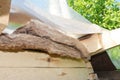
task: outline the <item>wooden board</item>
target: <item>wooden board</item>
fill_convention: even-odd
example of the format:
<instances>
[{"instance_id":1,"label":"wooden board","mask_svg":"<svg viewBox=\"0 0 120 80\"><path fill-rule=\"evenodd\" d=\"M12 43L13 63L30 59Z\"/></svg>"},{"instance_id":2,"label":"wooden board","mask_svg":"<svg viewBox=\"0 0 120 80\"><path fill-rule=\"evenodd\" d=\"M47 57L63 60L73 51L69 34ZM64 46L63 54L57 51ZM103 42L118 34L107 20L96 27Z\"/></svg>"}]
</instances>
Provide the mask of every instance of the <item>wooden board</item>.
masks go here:
<instances>
[{"instance_id":1,"label":"wooden board","mask_svg":"<svg viewBox=\"0 0 120 80\"><path fill-rule=\"evenodd\" d=\"M87 72L91 72L90 70L83 68L0 68L0 80L88 80L89 78L89 73Z\"/></svg>"},{"instance_id":2,"label":"wooden board","mask_svg":"<svg viewBox=\"0 0 120 80\"><path fill-rule=\"evenodd\" d=\"M14 13L10 13L10 19L9 17L10 22L23 25L24 24L25 24L29 21L30 21L32 17L31 17L27 15L22 13L16 13L18 12Z\"/></svg>"},{"instance_id":3,"label":"wooden board","mask_svg":"<svg viewBox=\"0 0 120 80\"><path fill-rule=\"evenodd\" d=\"M87 55L91 55L90 56L97 52L98 51L102 49L102 47L101 43L100 38L99 39L100 34L90 34L92 35L85 36L79 39L82 44L84 45L87 50L89 54Z\"/></svg>"},{"instance_id":4,"label":"wooden board","mask_svg":"<svg viewBox=\"0 0 120 80\"><path fill-rule=\"evenodd\" d=\"M80 38L80 42L84 45L87 50L89 54L87 55L90 56L95 55L104 51L110 48L120 45L120 37L119 39L118 34L120 34L120 28L110 31L103 29L102 33L100 34L95 34L89 35L86 37L87 36Z\"/></svg>"},{"instance_id":5,"label":"wooden board","mask_svg":"<svg viewBox=\"0 0 120 80\"><path fill-rule=\"evenodd\" d=\"M0 51L0 67L73 67L86 68L86 64L88 63L86 63L81 59L77 60L69 58L65 58L53 57L45 53L38 52L34 51L29 51L13 52L6 52Z\"/></svg>"},{"instance_id":6,"label":"wooden board","mask_svg":"<svg viewBox=\"0 0 120 80\"><path fill-rule=\"evenodd\" d=\"M0 34L2 30L8 25L9 17L10 4L11 0L0 0Z\"/></svg>"},{"instance_id":7,"label":"wooden board","mask_svg":"<svg viewBox=\"0 0 120 80\"><path fill-rule=\"evenodd\" d=\"M85 63L82 59L78 60L73 59L69 58L65 58L53 56L51 56L45 53L33 51L28 51L14 52L10 52L0 51L0 79L5 80L38 80L85 80L90 79L91 76L90 76L93 71L92 67L90 63L90 62Z\"/></svg>"}]
</instances>

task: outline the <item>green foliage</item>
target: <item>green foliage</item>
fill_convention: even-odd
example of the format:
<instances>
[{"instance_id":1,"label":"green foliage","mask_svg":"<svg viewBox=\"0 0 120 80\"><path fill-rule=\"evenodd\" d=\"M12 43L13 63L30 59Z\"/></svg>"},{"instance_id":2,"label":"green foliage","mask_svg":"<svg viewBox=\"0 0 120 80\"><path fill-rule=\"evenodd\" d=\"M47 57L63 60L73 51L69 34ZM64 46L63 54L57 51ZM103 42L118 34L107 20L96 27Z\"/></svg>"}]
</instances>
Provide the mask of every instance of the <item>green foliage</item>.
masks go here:
<instances>
[{"instance_id":1,"label":"green foliage","mask_svg":"<svg viewBox=\"0 0 120 80\"><path fill-rule=\"evenodd\" d=\"M116 0L68 0L68 4L75 10L86 18L93 23L94 23L102 27L110 30L115 29L120 27L120 6L119 8L120 3L116 2L114 1Z\"/></svg>"},{"instance_id":2,"label":"green foliage","mask_svg":"<svg viewBox=\"0 0 120 80\"><path fill-rule=\"evenodd\" d=\"M120 59L120 47L118 46L116 47L115 47L111 49L107 50L107 52L111 58L112 59L116 60Z\"/></svg>"},{"instance_id":3,"label":"green foliage","mask_svg":"<svg viewBox=\"0 0 120 80\"><path fill-rule=\"evenodd\" d=\"M117 69L120 71L120 47L118 46L119 47L114 47L114 48L107 50L107 52L111 60Z\"/></svg>"}]
</instances>

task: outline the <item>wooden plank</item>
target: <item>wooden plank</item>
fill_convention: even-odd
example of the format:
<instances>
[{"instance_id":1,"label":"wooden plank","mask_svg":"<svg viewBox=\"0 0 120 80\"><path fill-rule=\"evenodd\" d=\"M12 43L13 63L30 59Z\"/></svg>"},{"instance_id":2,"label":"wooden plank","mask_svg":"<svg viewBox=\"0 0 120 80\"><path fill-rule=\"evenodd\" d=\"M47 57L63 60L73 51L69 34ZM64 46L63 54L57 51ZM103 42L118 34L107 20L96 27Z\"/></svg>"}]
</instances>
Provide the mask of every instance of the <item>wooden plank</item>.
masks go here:
<instances>
[{"instance_id":1,"label":"wooden plank","mask_svg":"<svg viewBox=\"0 0 120 80\"><path fill-rule=\"evenodd\" d=\"M9 17L10 22L14 23L15 24L21 24L21 25L25 24L32 19L31 18L31 17L27 15L22 13L16 13L18 12L14 13L10 13L10 19ZM21 19L21 17L22 17L22 18Z\"/></svg>"},{"instance_id":2,"label":"wooden plank","mask_svg":"<svg viewBox=\"0 0 120 80\"><path fill-rule=\"evenodd\" d=\"M0 80L35 80L33 79L38 80L86 80L91 78L91 73L93 73L93 70L91 65L88 61L88 63L86 63L81 59L82 60L77 60L69 58L64 58L55 56L51 56L45 53L33 51L29 51L13 52L0 51Z\"/></svg>"},{"instance_id":3,"label":"wooden plank","mask_svg":"<svg viewBox=\"0 0 120 80\"><path fill-rule=\"evenodd\" d=\"M104 30L103 29L102 34L101 33L99 38L100 40L102 45L102 49L98 51L95 52L94 55L98 53L102 52L110 48L120 45L120 37L119 39L118 34L120 34L120 28L110 31Z\"/></svg>"},{"instance_id":4,"label":"wooden plank","mask_svg":"<svg viewBox=\"0 0 120 80\"><path fill-rule=\"evenodd\" d=\"M98 51L102 49L102 47L99 37L100 34L93 34L91 35L85 36L79 39L82 44L84 45L87 50L89 54L87 55L93 55L93 52L94 54L97 50Z\"/></svg>"},{"instance_id":5,"label":"wooden plank","mask_svg":"<svg viewBox=\"0 0 120 80\"><path fill-rule=\"evenodd\" d=\"M11 0L0 0L0 34L1 32L8 24L9 16L10 4Z\"/></svg>"},{"instance_id":6,"label":"wooden plank","mask_svg":"<svg viewBox=\"0 0 120 80\"><path fill-rule=\"evenodd\" d=\"M87 55L90 56L95 55L108 49L116 46L120 45L120 37L119 39L118 34L120 34L120 27L119 29L111 30L113 31L103 30L101 34L93 34L87 37L88 38L84 37L80 38L80 42L85 46L89 54Z\"/></svg>"},{"instance_id":7,"label":"wooden plank","mask_svg":"<svg viewBox=\"0 0 120 80\"><path fill-rule=\"evenodd\" d=\"M38 52L34 51L28 51L14 52L10 52L0 51L0 67L79 67L83 68L84 67L88 67L86 66L87 64L81 59L77 60L69 58L65 58L53 57L45 53Z\"/></svg>"},{"instance_id":8,"label":"wooden plank","mask_svg":"<svg viewBox=\"0 0 120 80\"><path fill-rule=\"evenodd\" d=\"M0 80L88 80L89 78L89 74L93 72L92 71L88 69L84 68L0 68Z\"/></svg>"}]
</instances>

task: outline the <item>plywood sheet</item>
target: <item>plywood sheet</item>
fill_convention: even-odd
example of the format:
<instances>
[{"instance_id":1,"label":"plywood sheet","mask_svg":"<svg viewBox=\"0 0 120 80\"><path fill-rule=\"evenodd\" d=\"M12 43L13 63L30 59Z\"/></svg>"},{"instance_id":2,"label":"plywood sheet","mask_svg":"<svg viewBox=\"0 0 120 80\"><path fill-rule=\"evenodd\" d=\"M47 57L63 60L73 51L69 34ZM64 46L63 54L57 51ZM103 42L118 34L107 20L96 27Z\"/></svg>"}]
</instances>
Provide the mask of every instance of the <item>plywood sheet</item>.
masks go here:
<instances>
[{"instance_id":1,"label":"plywood sheet","mask_svg":"<svg viewBox=\"0 0 120 80\"><path fill-rule=\"evenodd\" d=\"M103 46L102 45L101 41L100 40L100 36L99 38L100 34L90 34L92 35L88 35L83 37L79 39L82 44L84 45L87 50L89 54L86 55L90 56L95 54L93 53L95 53L100 50L101 50Z\"/></svg>"},{"instance_id":2,"label":"plywood sheet","mask_svg":"<svg viewBox=\"0 0 120 80\"><path fill-rule=\"evenodd\" d=\"M89 78L89 74L93 72L89 69L83 68L0 68L0 80L88 80Z\"/></svg>"},{"instance_id":3,"label":"plywood sheet","mask_svg":"<svg viewBox=\"0 0 120 80\"><path fill-rule=\"evenodd\" d=\"M93 73L93 70L90 63L91 62L85 63L82 59L78 60L77 60L69 58L63 58L55 56L51 56L45 53L33 51L29 51L13 52L0 51L0 80L86 80L91 78L91 73Z\"/></svg>"},{"instance_id":4,"label":"plywood sheet","mask_svg":"<svg viewBox=\"0 0 120 80\"><path fill-rule=\"evenodd\" d=\"M57 57L53 57L45 53L38 52L34 51L28 51L14 52L10 52L0 51L0 67L74 67L85 68L87 64L81 59L77 60L69 58L63 58Z\"/></svg>"}]
</instances>

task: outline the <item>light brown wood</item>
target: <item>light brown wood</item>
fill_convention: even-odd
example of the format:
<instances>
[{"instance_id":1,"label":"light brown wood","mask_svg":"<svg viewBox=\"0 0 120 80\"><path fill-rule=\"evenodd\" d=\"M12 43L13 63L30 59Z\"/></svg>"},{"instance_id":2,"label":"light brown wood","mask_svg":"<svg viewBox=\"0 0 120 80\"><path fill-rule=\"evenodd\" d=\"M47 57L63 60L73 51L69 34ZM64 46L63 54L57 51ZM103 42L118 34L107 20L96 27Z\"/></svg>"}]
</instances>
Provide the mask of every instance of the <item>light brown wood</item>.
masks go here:
<instances>
[{"instance_id":1,"label":"light brown wood","mask_svg":"<svg viewBox=\"0 0 120 80\"><path fill-rule=\"evenodd\" d=\"M0 80L88 80L90 76L89 77L89 73L91 73L91 70L84 68L0 68Z\"/></svg>"},{"instance_id":2,"label":"light brown wood","mask_svg":"<svg viewBox=\"0 0 120 80\"><path fill-rule=\"evenodd\" d=\"M95 54L91 54L93 55L97 54L111 48L116 46L120 45L120 37L118 36L120 33L120 28L116 29L111 31L105 30L102 31L102 35L101 33L99 39L100 40L102 47L103 48L97 51L93 53Z\"/></svg>"},{"instance_id":3,"label":"light brown wood","mask_svg":"<svg viewBox=\"0 0 120 80\"><path fill-rule=\"evenodd\" d=\"M102 45L99 37L100 34L91 34L93 35L89 35L85 38L87 39L84 39L80 38L80 42L84 45L88 52L89 53L88 56L93 55L93 53L94 53L102 49Z\"/></svg>"},{"instance_id":4,"label":"light brown wood","mask_svg":"<svg viewBox=\"0 0 120 80\"><path fill-rule=\"evenodd\" d=\"M120 35L120 28L110 31L106 30L103 29L102 33L100 34L92 34L92 36L87 37L89 38L84 39L80 38L80 42L85 46L89 54L88 53L88 57L94 55L95 55L104 51L110 48L120 45L120 39L118 35L119 33Z\"/></svg>"},{"instance_id":5,"label":"light brown wood","mask_svg":"<svg viewBox=\"0 0 120 80\"><path fill-rule=\"evenodd\" d=\"M57 57L53 57L45 53L37 52L33 51L29 51L15 52L6 52L0 51L0 67L73 67L86 68L86 64L82 59L78 60L73 59L69 58L63 58Z\"/></svg>"},{"instance_id":6,"label":"light brown wood","mask_svg":"<svg viewBox=\"0 0 120 80\"><path fill-rule=\"evenodd\" d=\"M0 0L0 34L2 30L8 25L9 17L10 4L11 0Z\"/></svg>"},{"instance_id":7,"label":"light brown wood","mask_svg":"<svg viewBox=\"0 0 120 80\"><path fill-rule=\"evenodd\" d=\"M79 60L77 60L69 58L64 58L53 56L51 56L45 53L33 51L29 51L13 52L0 51L0 79L5 80L86 80L91 78L91 75L89 74L93 73L93 70L91 65L90 62L86 63L81 59Z\"/></svg>"},{"instance_id":8,"label":"light brown wood","mask_svg":"<svg viewBox=\"0 0 120 80\"><path fill-rule=\"evenodd\" d=\"M27 15L22 13L16 13L18 12L14 13L10 13L10 19L9 17L10 22L17 24L22 24L22 25L27 23L27 22L31 20L31 17Z\"/></svg>"}]
</instances>

